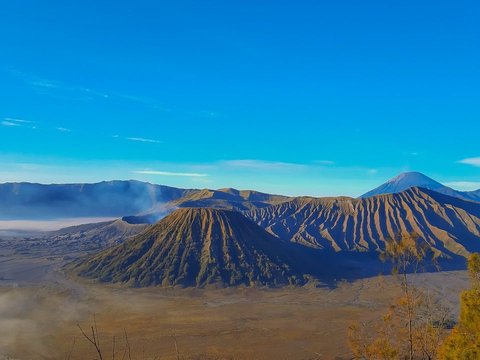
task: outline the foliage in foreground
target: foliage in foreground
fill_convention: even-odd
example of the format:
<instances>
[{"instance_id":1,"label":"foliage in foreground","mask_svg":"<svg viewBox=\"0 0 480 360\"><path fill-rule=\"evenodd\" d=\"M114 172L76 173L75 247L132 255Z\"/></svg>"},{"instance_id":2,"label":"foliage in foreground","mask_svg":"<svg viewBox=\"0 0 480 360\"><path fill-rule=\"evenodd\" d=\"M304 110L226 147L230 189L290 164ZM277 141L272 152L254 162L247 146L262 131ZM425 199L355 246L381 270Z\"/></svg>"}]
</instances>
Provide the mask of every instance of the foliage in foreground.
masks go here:
<instances>
[{"instance_id":1,"label":"foliage in foreground","mask_svg":"<svg viewBox=\"0 0 480 360\"><path fill-rule=\"evenodd\" d=\"M393 264L393 274L398 276L402 295L390 306L389 310L380 321L374 324L357 323L352 325L349 330L349 340L354 359L371 360L398 360L402 359L441 360L480 360L480 253L473 253L468 260L468 268L472 287L461 294L461 309L459 322L445 339L444 335L451 322L448 316L448 309L441 305L440 301L424 291L411 284L409 277L409 271L415 273L429 253L428 243L422 241L414 234L398 236L388 241L381 258L391 260Z\"/></svg>"},{"instance_id":2,"label":"foliage in foreground","mask_svg":"<svg viewBox=\"0 0 480 360\"><path fill-rule=\"evenodd\" d=\"M448 308L444 307L437 298L410 283L409 273L418 271L432 252L428 243L419 239L415 234L401 234L387 241L385 250L381 256L382 260L390 260L393 265L393 274L398 277L401 292L401 296L392 303L388 311L377 324L357 323L352 325L349 330L349 343L355 359L376 360L416 359L429 360L438 358L438 349L441 343L446 328L450 322Z\"/></svg>"},{"instance_id":3,"label":"foliage in foreground","mask_svg":"<svg viewBox=\"0 0 480 360\"><path fill-rule=\"evenodd\" d=\"M470 256L468 263L468 268L472 284L470 289L465 291L461 295L461 309L459 322L446 340L440 350L441 359L446 360L476 360L480 359L480 253L475 253Z\"/></svg>"}]
</instances>

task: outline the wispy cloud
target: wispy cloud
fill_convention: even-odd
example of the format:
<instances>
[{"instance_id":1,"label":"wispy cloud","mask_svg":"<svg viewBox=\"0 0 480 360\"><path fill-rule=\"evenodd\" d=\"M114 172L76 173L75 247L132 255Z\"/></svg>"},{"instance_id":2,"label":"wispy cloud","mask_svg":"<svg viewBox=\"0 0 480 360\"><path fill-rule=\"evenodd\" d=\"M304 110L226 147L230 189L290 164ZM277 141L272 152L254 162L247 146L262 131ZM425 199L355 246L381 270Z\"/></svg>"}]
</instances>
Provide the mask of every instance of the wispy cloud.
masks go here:
<instances>
[{"instance_id":1,"label":"wispy cloud","mask_svg":"<svg viewBox=\"0 0 480 360\"><path fill-rule=\"evenodd\" d=\"M37 122L29 120L7 117L2 121L0 123L2 126L13 127L21 127L33 129L37 129ZM53 130L53 129L60 132L67 133L71 132L71 129L64 127L55 127L41 126L42 130Z\"/></svg>"},{"instance_id":2,"label":"wispy cloud","mask_svg":"<svg viewBox=\"0 0 480 360\"><path fill-rule=\"evenodd\" d=\"M328 160L318 160L314 161L315 164L322 165L334 165L335 163L334 161Z\"/></svg>"},{"instance_id":3,"label":"wispy cloud","mask_svg":"<svg viewBox=\"0 0 480 360\"><path fill-rule=\"evenodd\" d=\"M221 161L219 165L226 166L236 168L253 169L262 170L277 170L281 171L290 170L301 169L305 168L305 165L301 164L292 163L276 161L268 161L249 159L242 159L240 160L231 160Z\"/></svg>"},{"instance_id":4,"label":"wispy cloud","mask_svg":"<svg viewBox=\"0 0 480 360\"><path fill-rule=\"evenodd\" d=\"M173 109L166 105L161 100L142 95L128 94L111 90L106 90L96 89L76 84L70 84L60 81L51 79L47 79L37 75L19 70L15 68L10 68L9 71L21 81L37 93L43 95L62 99L66 98L84 101L100 100L107 101L128 101L132 103L163 112L170 113L174 112L186 115L191 115L203 118L216 118L220 115L218 112L209 110L191 111L177 109Z\"/></svg>"},{"instance_id":5,"label":"wispy cloud","mask_svg":"<svg viewBox=\"0 0 480 360\"><path fill-rule=\"evenodd\" d=\"M17 69L11 69L11 72L25 83L30 86L39 93L45 95L51 95L57 97L60 92L66 92L70 94L82 95L82 98L93 98L91 97L109 98L109 95L103 92L90 89L90 88L78 86L71 86L56 80L48 79L29 73L21 71Z\"/></svg>"},{"instance_id":6,"label":"wispy cloud","mask_svg":"<svg viewBox=\"0 0 480 360\"><path fill-rule=\"evenodd\" d=\"M112 138L123 140L128 140L128 141L145 143L154 144L158 144L162 143L162 141L155 139L146 138L140 137L124 137L117 134L113 135L112 134Z\"/></svg>"},{"instance_id":7,"label":"wispy cloud","mask_svg":"<svg viewBox=\"0 0 480 360\"><path fill-rule=\"evenodd\" d=\"M34 129L36 128L35 123L32 121L20 119L6 117L1 123L1 125L11 127L25 127L29 128Z\"/></svg>"},{"instance_id":8,"label":"wispy cloud","mask_svg":"<svg viewBox=\"0 0 480 360\"><path fill-rule=\"evenodd\" d=\"M97 89L93 89L89 87L67 84L63 82L45 78L13 68L9 71L38 93L56 98L60 98L67 97L79 100L92 100L96 99L105 100L125 100L165 112L171 112L172 110L161 104L158 100L143 96L119 93L112 91L104 91Z\"/></svg>"},{"instance_id":9,"label":"wispy cloud","mask_svg":"<svg viewBox=\"0 0 480 360\"><path fill-rule=\"evenodd\" d=\"M139 142L148 143L161 143L161 141L153 139L137 137L128 137L127 140Z\"/></svg>"},{"instance_id":10,"label":"wispy cloud","mask_svg":"<svg viewBox=\"0 0 480 360\"><path fill-rule=\"evenodd\" d=\"M29 80L26 82L35 87L51 89L55 89L62 88L62 87L59 82L44 79L36 78L38 77L33 77Z\"/></svg>"},{"instance_id":11,"label":"wispy cloud","mask_svg":"<svg viewBox=\"0 0 480 360\"><path fill-rule=\"evenodd\" d=\"M2 125L5 126L22 126L19 123L11 122L12 121L8 121L4 120L6 121L2 121Z\"/></svg>"},{"instance_id":12,"label":"wispy cloud","mask_svg":"<svg viewBox=\"0 0 480 360\"><path fill-rule=\"evenodd\" d=\"M22 119L10 118L8 117L4 119L7 121L10 121L22 124L31 124L34 122L32 121Z\"/></svg>"},{"instance_id":13,"label":"wispy cloud","mask_svg":"<svg viewBox=\"0 0 480 360\"><path fill-rule=\"evenodd\" d=\"M210 175L201 173L175 172L159 171L155 170L138 170L132 172L136 174L149 175L169 176L184 177L206 177Z\"/></svg>"},{"instance_id":14,"label":"wispy cloud","mask_svg":"<svg viewBox=\"0 0 480 360\"><path fill-rule=\"evenodd\" d=\"M480 167L480 157L474 157L470 158L466 158L459 161L457 162L459 163L473 166Z\"/></svg>"},{"instance_id":15,"label":"wispy cloud","mask_svg":"<svg viewBox=\"0 0 480 360\"><path fill-rule=\"evenodd\" d=\"M454 188L458 190L469 191L480 189L480 182L466 181L454 181L452 182L446 182L445 185Z\"/></svg>"}]
</instances>

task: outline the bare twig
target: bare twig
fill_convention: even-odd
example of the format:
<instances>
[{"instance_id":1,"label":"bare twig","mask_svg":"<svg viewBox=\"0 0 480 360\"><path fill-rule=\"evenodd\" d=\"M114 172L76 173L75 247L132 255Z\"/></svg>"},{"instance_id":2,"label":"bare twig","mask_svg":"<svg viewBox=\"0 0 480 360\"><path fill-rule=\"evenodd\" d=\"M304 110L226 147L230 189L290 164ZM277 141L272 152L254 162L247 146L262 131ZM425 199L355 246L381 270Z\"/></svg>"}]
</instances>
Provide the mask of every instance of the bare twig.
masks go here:
<instances>
[{"instance_id":1,"label":"bare twig","mask_svg":"<svg viewBox=\"0 0 480 360\"><path fill-rule=\"evenodd\" d=\"M100 360L103 360L103 357L101 351L97 342L97 339L98 333L96 337L95 332L93 325L91 328L92 332L92 338L89 337L84 331L78 323L77 326L80 330L85 339L86 339L93 345L97 352Z\"/></svg>"},{"instance_id":2,"label":"bare twig","mask_svg":"<svg viewBox=\"0 0 480 360\"><path fill-rule=\"evenodd\" d=\"M178 348L178 344L177 339L175 331L173 337L175 347L176 355L176 359L179 360L180 360L180 353Z\"/></svg>"},{"instance_id":3,"label":"bare twig","mask_svg":"<svg viewBox=\"0 0 480 360\"><path fill-rule=\"evenodd\" d=\"M125 328L124 331L125 339L127 354L128 352L128 359L131 360L131 350L128 338L128 335Z\"/></svg>"},{"instance_id":4,"label":"bare twig","mask_svg":"<svg viewBox=\"0 0 480 360\"><path fill-rule=\"evenodd\" d=\"M73 352L76 340L74 336L73 340L72 345L68 354L66 360L70 360L71 358L71 356Z\"/></svg>"},{"instance_id":5,"label":"bare twig","mask_svg":"<svg viewBox=\"0 0 480 360\"><path fill-rule=\"evenodd\" d=\"M96 321L95 314L93 314L94 326L96 337L96 342L97 342L99 349L100 347L100 341L98 336L99 332L98 333L97 325Z\"/></svg>"},{"instance_id":6,"label":"bare twig","mask_svg":"<svg viewBox=\"0 0 480 360\"><path fill-rule=\"evenodd\" d=\"M115 350L116 340L115 335L113 335L112 342L112 360L115 360Z\"/></svg>"}]
</instances>

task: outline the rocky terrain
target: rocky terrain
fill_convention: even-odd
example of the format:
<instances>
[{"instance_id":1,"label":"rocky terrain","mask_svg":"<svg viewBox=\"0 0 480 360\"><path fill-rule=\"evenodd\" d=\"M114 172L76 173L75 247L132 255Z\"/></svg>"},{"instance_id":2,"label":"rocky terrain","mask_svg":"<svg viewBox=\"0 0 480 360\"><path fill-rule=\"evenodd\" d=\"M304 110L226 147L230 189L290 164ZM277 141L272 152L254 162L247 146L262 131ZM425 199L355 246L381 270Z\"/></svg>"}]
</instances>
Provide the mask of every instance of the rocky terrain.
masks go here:
<instances>
[{"instance_id":1,"label":"rocky terrain","mask_svg":"<svg viewBox=\"0 0 480 360\"><path fill-rule=\"evenodd\" d=\"M143 232L121 244L84 259L74 266L74 270L83 276L100 279L101 281L126 283L133 286L168 285L201 286L216 284L229 286L244 285L283 285L303 283L307 268L301 260L296 247L268 233L260 227L237 212L207 208L187 208L177 210L156 224L148 228Z\"/></svg>"},{"instance_id":2,"label":"rocky terrain","mask_svg":"<svg viewBox=\"0 0 480 360\"><path fill-rule=\"evenodd\" d=\"M58 264L74 260L87 254L92 254L77 265L76 273L104 281L125 283L134 286L164 285L203 286L217 284L222 286L300 284L305 283L306 277L315 276L327 283L338 277L345 278L372 275L372 261L376 261L385 241L399 233L413 232L430 244L436 256L443 259L456 259L462 261L471 252L480 250L480 203L463 199L440 184L419 173L408 173L401 175L380 188L393 193L356 198L344 197L319 198L305 197L291 197L231 189L207 190L184 190L134 182L115 182L81 186L64 185L80 197L69 198L73 208L87 203L101 209L104 198L114 192L113 204L118 204L122 190L125 204L134 195L144 197L146 190L151 198L140 211L131 214L119 205L118 211L125 215L117 220L69 227L57 231L0 239L3 246L19 256L54 256ZM65 188L45 185L45 193L37 199L58 191L68 198ZM92 186L102 188L103 195L98 198L93 197ZM26 195L27 184L18 188L20 200ZM402 188L414 184L421 184L435 189L415 187Z\"/></svg>"},{"instance_id":3,"label":"rocky terrain","mask_svg":"<svg viewBox=\"0 0 480 360\"><path fill-rule=\"evenodd\" d=\"M385 240L400 232L415 232L424 240L431 244L437 255L446 257L465 256L470 252L480 250L480 203L467 201L426 189L412 188L400 193L356 199L346 197L328 198L299 198L271 207L243 212L246 216L277 237L297 243L321 249L332 249L336 251L354 251L365 252L382 250Z\"/></svg>"},{"instance_id":4,"label":"rocky terrain","mask_svg":"<svg viewBox=\"0 0 480 360\"><path fill-rule=\"evenodd\" d=\"M76 254L82 254L99 251L116 244L122 243L130 237L137 234L149 226L145 224L131 224L121 219L113 221L74 226L61 229L57 231L48 232L36 237L31 237L28 241L24 241L22 245L17 246L18 253L47 252L51 255L66 255L73 256Z\"/></svg>"}]
</instances>

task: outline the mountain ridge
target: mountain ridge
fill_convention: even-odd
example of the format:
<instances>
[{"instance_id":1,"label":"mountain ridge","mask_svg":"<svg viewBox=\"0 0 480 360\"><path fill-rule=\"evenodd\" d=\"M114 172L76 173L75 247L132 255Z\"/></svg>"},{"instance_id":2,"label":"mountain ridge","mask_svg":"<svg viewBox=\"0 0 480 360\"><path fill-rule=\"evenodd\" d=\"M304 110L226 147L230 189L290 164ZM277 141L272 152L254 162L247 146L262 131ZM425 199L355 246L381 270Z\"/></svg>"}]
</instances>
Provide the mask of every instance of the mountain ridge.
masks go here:
<instances>
[{"instance_id":1,"label":"mountain ridge","mask_svg":"<svg viewBox=\"0 0 480 360\"><path fill-rule=\"evenodd\" d=\"M23 183L10 183L0 184L0 219L23 219L81 217L87 216L122 216L142 211L152 207L159 203L167 202L188 195L192 190L152 184L134 180L115 180L93 183L52 184Z\"/></svg>"},{"instance_id":2,"label":"mountain ridge","mask_svg":"<svg viewBox=\"0 0 480 360\"><path fill-rule=\"evenodd\" d=\"M319 249L330 249L336 251L380 251L386 239L394 237L398 232L414 232L430 243L438 256L448 257L467 256L470 252L480 250L480 203L465 200L439 193L428 189L410 188L400 193L379 195L366 198L300 198L267 208L247 211L243 214L271 233L283 239Z\"/></svg>"},{"instance_id":3,"label":"mountain ridge","mask_svg":"<svg viewBox=\"0 0 480 360\"><path fill-rule=\"evenodd\" d=\"M251 190L222 189L218 190L202 189L185 189L134 180L113 180L94 183L48 184L22 182L12 182L0 184L0 219L54 219L58 218L91 216L108 217L150 216L153 222L180 206L186 207L191 206L202 207L209 206L230 209L244 210L254 207L261 207L270 205L271 201L278 202L289 197L263 193Z\"/></svg>"},{"instance_id":4,"label":"mountain ridge","mask_svg":"<svg viewBox=\"0 0 480 360\"><path fill-rule=\"evenodd\" d=\"M20 182L0 183L0 219L10 220L17 219L47 219L94 216L103 217L129 217L133 222L153 223L179 207L208 207L246 211L278 204L294 199L294 197L264 193L252 190L239 190L231 188L213 189L184 189L134 180L113 180L94 183L46 184ZM403 173L361 196L363 198L389 193L397 193L412 187L420 187L467 200L480 202L480 190L463 192L452 189L418 172Z\"/></svg>"}]
</instances>

